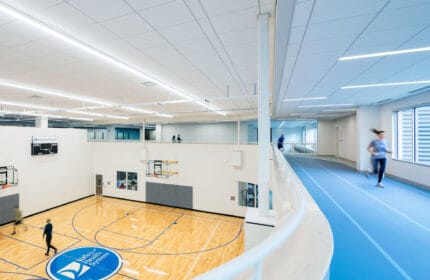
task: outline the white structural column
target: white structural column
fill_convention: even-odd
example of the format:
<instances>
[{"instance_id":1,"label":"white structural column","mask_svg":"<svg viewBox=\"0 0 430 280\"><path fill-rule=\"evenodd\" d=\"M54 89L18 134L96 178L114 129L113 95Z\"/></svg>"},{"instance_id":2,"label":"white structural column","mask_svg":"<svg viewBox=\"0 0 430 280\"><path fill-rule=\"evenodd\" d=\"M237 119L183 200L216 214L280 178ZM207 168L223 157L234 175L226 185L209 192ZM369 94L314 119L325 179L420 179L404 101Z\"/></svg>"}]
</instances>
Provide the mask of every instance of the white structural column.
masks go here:
<instances>
[{"instance_id":1,"label":"white structural column","mask_svg":"<svg viewBox=\"0 0 430 280\"><path fill-rule=\"evenodd\" d=\"M270 115L269 92L269 13L258 15L258 161L259 161L258 165L259 205L261 215L266 216L268 213L269 204L268 199L269 168L270 140Z\"/></svg>"},{"instance_id":2,"label":"white structural column","mask_svg":"<svg viewBox=\"0 0 430 280\"><path fill-rule=\"evenodd\" d=\"M371 156L367 149L368 146L371 141L377 137L371 131L372 128L379 129L385 129L380 127L380 106L361 106L357 111L356 125L357 137L357 152L356 169L361 171L371 167Z\"/></svg>"},{"instance_id":3,"label":"white structural column","mask_svg":"<svg viewBox=\"0 0 430 280\"><path fill-rule=\"evenodd\" d=\"M146 127L146 120L144 120L142 124L141 133L141 141L145 146L145 142L146 140L145 141Z\"/></svg>"},{"instance_id":4,"label":"white structural column","mask_svg":"<svg viewBox=\"0 0 430 280\"><path fill-rule=\"evenodd\" d=\"M40 128L48 128L48 117L46 116L39 116L41 117L36 117L35 120L35 127Z\"/></svg>"},{"instance_id":5,"label":"white structural column","mask_svg":"<svg viewBox=\"0 0 430 280\"><path fill-rule=\"evenodd\" d=\"M162 141L162 125L160 124L156 124L156 128L155 135L156 141L157 143L161 143Z\"/></svg>"},{"instance_id":6,"label":"white structural column","mask_svg":"<svg viewBox=\"0 0 430 280\"><path fill-rule=\"evenodd\" d=\"M240 118L237 122L237 145L240 146L241 142L241 123Z\"/></svg>"}]
</instances>

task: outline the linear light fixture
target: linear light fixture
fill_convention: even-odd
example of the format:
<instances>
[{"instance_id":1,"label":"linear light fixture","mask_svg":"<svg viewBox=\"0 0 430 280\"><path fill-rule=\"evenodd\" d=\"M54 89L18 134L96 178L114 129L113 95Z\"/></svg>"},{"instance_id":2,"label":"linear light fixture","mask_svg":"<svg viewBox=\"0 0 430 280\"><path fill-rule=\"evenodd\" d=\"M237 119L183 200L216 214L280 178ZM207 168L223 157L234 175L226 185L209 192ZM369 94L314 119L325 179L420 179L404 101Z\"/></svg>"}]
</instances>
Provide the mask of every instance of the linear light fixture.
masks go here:
<instances>
[{"instance_id":1,"label":"linear light fixture","mask_svg":"<svg viewBox=\"0 0 430 280\"><path fill-rule=\"evenodd\" d=\"M224 112L220 111L211 105L201 101L197 100L195 102L200 105L205 107L212 111L214 111L219 114L223 116L224 116L228 115Z\"/></svg>"},{"instance_id":2,"label":"linear light fixture","mask_svg":"<svg viewBox=\"0 0 430 280\"><path fill-rule=\"evenodd\" d=\"M154 114L154 112L147 110L135 107L125 106L119 106L119 108L130 111L139 113L150 114Z\"/></svg>"},{"instance_id":3,"label":"linear light fixture","mask_svg":"<svg viewBox=\"0 0 430 280\"><path fill-rule=\"evenodd\" d=\"M104 114L91 112L82 111L70 110L65 110L66 112L74 114L80 114L92 116L99 117L103 117L113 119L121 119L128 120L129 118L124 116L120 116Z\"/></svg>"},{"instance_id":4,"label":"linear light fixture","mask_svg":"<svg viewBox=\"0 0 430 280\"><path fill-rule=\"evenodd\" d=\"M323 110L323 112L337 112L352 111L356 111L356 109L330 109L328 110Z\"/></svg>"},{"instance_id":5,"label":"linear light fixture","mask_svg":"<svg viewBox=\"0 0 430 280\"><path fill-rule=\"evenodd\" d=\"M169 118L173 118L173 116L169 114L160 113L156 113L158 114L154 114L157 116Z\"/></svg>"},{"instance_id":6,"label":"linear light fixture","mask_svg":"<svg viewBox=\"0 0 430 280\"><path fill-rule=\"evenodd\" d=\"M306 105L296 106L299 108L304 108L321 107L335 107L350 106L354 106L354 104L326 104L322 105Z\"/></svg>"},{"instance_id":7,"label":"linear light fixture","mask_svg":"<svg viewBox=\"0 0 430 280\"><path fill-rule=\"evenodd\" d=\"M170 92L174 93L188 100L193 101L220 114L225 116L226 114L209 105L199 101L195 98L169 85L163 81L138 70L123 62L115 58L96 49L91 46L72 37L62 34L41 21L19 11L15 8L0 2L0 11L21 21L56 38L65 42L88 53L122 69L144 80L152 82L162 87Z\"/></svg>"},{"instance_id":8,"label":"linear light fixture","mask_svg":"<svg viewBox=\"0 0 430 280\"><path fill-rule=\"evenodd\" d=\"M82 97L55 91L34 87L3 80L0 80L0 86L8 87L27 91L31 91L40 93L48 95L60 97L79 101L91 103L101 105L108 107L112 107L114 105L113 104L106 101L99 100Z\"/></svg>"},{"instance_id":9,"label":"linear light fixture","mask_svg":"<svg viewBox=\"0 0 430 280\"><path fill-rule=\"evenodd\" d=\"M8 111L0 111L0 113L5 114L23 115L28 116L44 116L54 118L63 119L67 119L85 121L93 121L93 119L89 118L74 117L62 116L49 114L45 114L28 112Z\"/></svg>"},{"instance_id":10,"label":"linear light fixture","mask_svg":"<svg viewBox=\"0 0 430 280\"><path fill-rule=\"evenodd\" d=\"M96 109L110 107L120 107L126 110L147 114L156 114L156 112L127 106L120 106L116 104L106 101L87 98L75 95L68 94L51 90L39 88L18 83L2 80L0 80L0 86L3 86L23 90L36 92L41 93L48 95L60 97L89 103L100 104L96 106L83 107L77 108L70 111L75 111L76 115L79 110L92 109ZM102 114L85 112L80 114L92 115L93 116L113 118L120 119L130 119L127 117L122 117L111 115ZM28 107L30 108L43 109L38 107ZM159 115L167 117L166 113ZM57 110L56 108L51 110Z\"/></svg>"},{"instance_id":11,"label":"linear light fixture","mask_svg":"<svg viewBox=\"0 0 430 280\"><path fill-rule=\"evenodd\" d=\"M101 105L99 106L88 106L75 108L72 110L90 110L99 109L106 108L106 106Z\"/></svg>"},{"instance_id":12,"label":"linear light fixture","mask_svg":"<svg viewBox=\"0 0 430 280\"><path fill-rule=\"evenodd\" d=\"M12 102L8 101L0 100L0 104L5 105L13 106L18 107L29 108L42 110L51 111L58 111L58 108L43 106L31 104L26 103Z\"/></svg>"},{"instance_id":13,"label":"linear light fixture","mask_svg":"<svg viewBox=\"0 0 430 280\"><path fill-rule=\"evenodd\" d=\"M164 101L156 102L156 104L164 104L162 105L168 104L172 104L187 103L192 101L188 100L170 100L168 101Z\"/></svg>"},{"instance_id":14,"label":"linear light fixture","mask_svg":"<svg viewBox=\"0 0 430 280\"><path fill-rule=\"evenodd\" d=\"M85 115L89 115L93 116L110 118L115 119L129 119L128 117L120 116L108 115L96 113L92 113L83 111L77 111L64 109L53 107L42 106L33 104L14 102L0 100L0 104L3 105L13 106L18 107L36 109L48 111L62 111L70 113ZM33 113L35 114L44 115L46 114L39 113ZM29 112L32 113L34 112Z\"/></svg>"},{"instance_id":15,"label":"linear light fixture","mask_svg":"<svg viewBox=\"0 0 430 280\"><path fill-rule=\"evenodd\" d=\"M289 114L292 116L305 116L316 115L316 113L304 113L300 114Z\"/></svg>"},{"instance_id":16,"label":"linear light fixture","mask_svg":"<svg viewBox=\"0 0 430 280\"><path fill-rule=\"evenodd\" d=\"M284 125L286 121L282 121L279 127L280 130Z\"/></svg>"},{"instance_id":17,"label":"linear light fixture","mask_svg":"<svg viewBox=\"0 0 430 280\"><path fill-rule=\"evenodd\" d=\"M344 61L361 59L377 57L387 56L405 54L413 53L430 51L430 47L421 47L423 48L418 48L408 49L393 51L381 52L373 53L358 55L346 56L339 58L339 61Z\"/></svg>"},{"instance_id":18,"label":"linear light fixture","mask_svg":"<svg viewBox=\"0 0 430 280\"><path fill-rule=\"evenodd\" d=\"M327 98L328 97L310 97L308 98L298 98L284 99L285 102L304 101L315 100L323 100Z\"/></svg>"},{"instance_id":19,"label":"linear light fixture","mask_svg":"<svg viewBox=\"0 0 430 280\"><path fill-rule=\"evenodd\" d=\"M352 89L365 88L380 87L397 86L406 85L425 84L430 84L430 80L423 80L419 81L401 82L384 83L368 84L358 85L344 86L340 88L342 89Z\"/></svg>"}]
</instances>

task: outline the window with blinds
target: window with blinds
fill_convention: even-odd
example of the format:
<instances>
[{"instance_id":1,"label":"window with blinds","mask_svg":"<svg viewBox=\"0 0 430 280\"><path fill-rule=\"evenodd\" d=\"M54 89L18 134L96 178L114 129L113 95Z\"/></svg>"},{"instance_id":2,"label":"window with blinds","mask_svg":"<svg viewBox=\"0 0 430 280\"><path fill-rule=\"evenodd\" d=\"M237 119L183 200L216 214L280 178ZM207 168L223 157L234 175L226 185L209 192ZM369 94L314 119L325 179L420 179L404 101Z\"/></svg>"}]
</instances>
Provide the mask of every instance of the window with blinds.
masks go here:
<instances>
[{"instance_id":1,"label":"window with blinds","mask_svg":"<svg viewBox=\"0 0 430 280\"><path fill-rule=\"evenodd\" d=\"M416 109L416 161L419 163L430 164L430 105L425 107L420 107Z\"/></svg>"},{"instance_id":2,"label":"window with blinds","mask_svg":"<svg viewBox=\"0 0 430 280\"><path fill-rule=\"evenodd\" d=\"M397 159L410 162L414 162L422 164L430 165L430 106L425 106L396 112L395 113L396 139L395 140L397 152Z\"/></svg>"},{"instance_id":3,"label":"window with blinds","mask_svg":"<svg viewBox=\"0 0 430 280\"><path fill-rule=\"evenodd\" d=\"M398 145L397 150L398 148L398 159L406 161L414 162L414 110L412 109L410 110L398 111L398 131L397 135L398 137L397 141Z\"/></svg>"}]
</instances>

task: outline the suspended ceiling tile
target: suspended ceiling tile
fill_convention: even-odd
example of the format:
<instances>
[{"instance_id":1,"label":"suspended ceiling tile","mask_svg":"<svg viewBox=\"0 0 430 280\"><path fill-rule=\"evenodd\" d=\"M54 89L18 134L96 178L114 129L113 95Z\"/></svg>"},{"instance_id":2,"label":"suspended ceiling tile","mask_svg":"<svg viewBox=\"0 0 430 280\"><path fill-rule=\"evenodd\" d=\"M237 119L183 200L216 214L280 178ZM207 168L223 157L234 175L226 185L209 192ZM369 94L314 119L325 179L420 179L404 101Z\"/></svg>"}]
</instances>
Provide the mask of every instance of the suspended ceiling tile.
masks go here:
<instances>
[{"instance_id":1,"label":"suspended ceiling tile","mask_svg":"<svg viewBox=\"0 0 430 280\"><path fill-rule=\"evenodd\" d=\"M363 0L359 1L351 0L327 0L325 1L316 1L316 5L313 13L311 23L315 23L343 19L352 18L357 16L375 14L388 2L385 0Z\"/></svg>"},{"instance_id":2,"label":"suspended ceiling tile","mask_svg":"<svg viewBox=\"0 0 430 280\"><path fill-rule=\"evenodd\" d=\"M192 16L182 1L174 1L172 2L168 2L165 4L153 7L143 10L139 12L154 28L158 29L165 28L191 21L194 21Z\"/></svg>"},{"instance_id":3,"label":"suspended ceiling tile","mask_svg":"<svg viewBox=\"0 0 430 280\"><path fill-rule=\"evenodd\" d=\"M132 10L121 0L103 0L102 2L97 0L71 0L67 2L73 6L79 9L83 13L98 22L119 17L132 12Z\"/></svg>"},{"instance_id":4,"label":"suspended ceiling tile","mask_svg":"<svg viewBox=\"0 0 430 280\"><path fill-rule=\"evenodd\" d=\"M177 1L175 0L126 0L127 3L131 5L134 9L139 10L146 9L157 6L160 6L170 2Z\"/></svg>"},{"instance_id":5,"label":"suspended ceiling tile","mask_svg":"<svg viewBox=\"0 0 430 280\"><path fill-rule=\"evenodd\" d=\"M132 45L141 50L145 50L147 48L151 48L159 46L166 44L166 42L164 38L158 34L158 31L152 31L142 34L126 38L124 39Z\"/></svg>"},{"instance_id":6,"label":"suspended ceiling tile","mask_svg":"<svg viewBox=\"0 0 430 280\"><path fill-rule=\"evenodd\" d=\"M162 29L158 31L166 37L168 41L174 44L185 41L199 39L203 39L204 35L202 31L196 22L188 22L180 24L168 28Z\"/></svg>"},{"instance_id":7,"label":"suspended ceiling tile","mask_svg":"<svg viewBox=\"0 0 430 280\"><path fill-rule=\"evenodd\" d=\"M235 12L250 9L252 8L257 9L258 7L258 2L253 0L237 0L233 1L227 0L219 0L215 1L209 0L203 0L201 2L209 17L211 17Z\"/></svg>"},{"instance_id":8,"label":"suspended ceiling tile","mask_svg":"<svg viewBox=\"0 0 430 280\"><path fill-rule=\"evenodd\" d=\"M70 29L81 28L93 24L94 20L85 15L78 9L66 3L61 3L63 4L55 5L45 10L40 10L39 15L40 15L51 24L52 24L66 30Z\"/></svg>"},{"instance_id":9,"label":"suspended ceiling tile","mask_svg":"<svg viewBox=\"0 0 430 280\"><path fill-rule=\"evenodd\" d=\"M135 14L129 14L124 16L123 16L103 22L102 25L109 30L121 38L135 36L152 30L152 28L141 18Z\"/></svg>"}]
</instances>

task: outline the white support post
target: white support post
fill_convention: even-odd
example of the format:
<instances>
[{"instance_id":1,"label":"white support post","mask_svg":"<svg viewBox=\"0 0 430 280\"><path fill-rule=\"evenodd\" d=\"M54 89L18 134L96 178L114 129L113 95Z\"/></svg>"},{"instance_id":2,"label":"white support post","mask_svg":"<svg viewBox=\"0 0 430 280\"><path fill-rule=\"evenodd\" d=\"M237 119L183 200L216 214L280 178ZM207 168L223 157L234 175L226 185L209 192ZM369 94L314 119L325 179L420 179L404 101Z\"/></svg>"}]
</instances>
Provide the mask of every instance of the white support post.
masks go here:
<instances>
[{"instance_id":1,"label":"white support post","mask_svg":"<svg viewBox=\"0 0 430 280\"><path fill-rule=\"evenodd\" d=\"M161 143L162 141L162 125L160 124L156 124L156 132L155 130L156 141L157 143Z\"/></svg>"},{"instance_id":2,"label":"white support post","mask_svg":"<svg viewBox=\"0 0 430 280\"><path fill-rule=\"evenodd\" d=\"M237 146L240 147L241 141L241 125L240 118L237 122Z\"/></svg>"},{"instance_id":3,"label":"white support post","mask_svg":"<svg viewBox=\"0 0 430 280\"><path fill-rule=\"evenodd\" d=\"M267 216L269 208L268 196L269 168L270 140L270 123L269 84L269 13L258 15L258 162L258 168L259 202L260 214L262 216Z\"/></svg>"},{"instance_id":4,"label":"white support post","mask_svg":"<svg viewBox=\"0 0 430 280\"><path fill-rule=\"evenodd\" d=\"M39 116L41 117L36 117L35 120L35 127L40 128L48 128L48 117L46 116Z\"/></svg>"},{"instance_id":5,"label":"white support post","mask_svg":"<svg viewBox=\"0 0 430 280\"><path fill-rule=\"evenodd\" d=\"M261 260L255 265L254 270L255 268L254 272L254 276L253 279L256 280L261 280L262 278L262 260Z\"/></svg>"},{"instance_id":6,"label":"white support post","mask_svg":"<svg viewBox=\"0 0 430 280\"><path fill-rule=\"evenodd\" d=\"M144 145L145 147L145 142L146 142L145 138L146 130L146 120L144 120L142 124L141 133L141 141Z\"/></svg>"}]
</instances>

